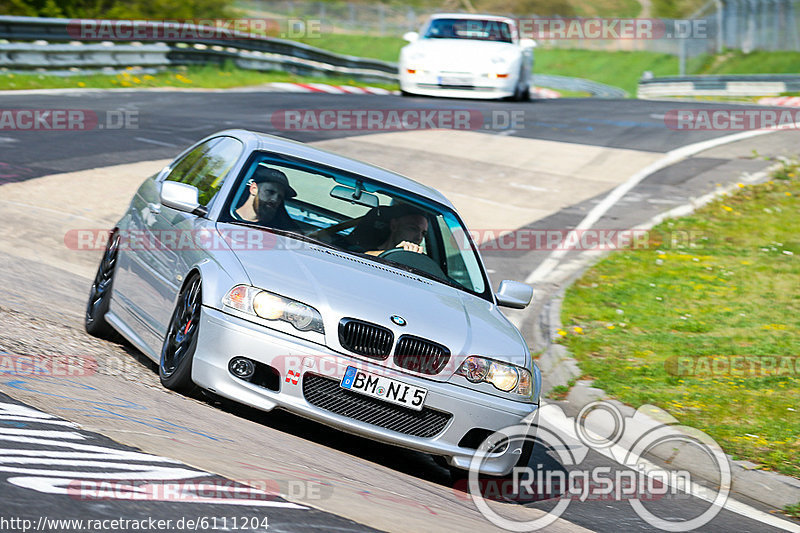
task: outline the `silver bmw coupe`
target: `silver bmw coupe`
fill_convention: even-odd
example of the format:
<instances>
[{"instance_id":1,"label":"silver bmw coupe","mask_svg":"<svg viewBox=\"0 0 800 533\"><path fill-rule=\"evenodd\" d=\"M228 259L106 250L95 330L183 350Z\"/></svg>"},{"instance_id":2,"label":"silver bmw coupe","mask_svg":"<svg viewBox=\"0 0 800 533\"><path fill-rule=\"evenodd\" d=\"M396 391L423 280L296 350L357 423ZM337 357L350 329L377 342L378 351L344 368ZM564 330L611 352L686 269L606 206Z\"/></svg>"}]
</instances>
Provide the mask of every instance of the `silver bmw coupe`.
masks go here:
<instances>
[{"instance_id":1,"label":"silver bmw coupe","mask_svg":"<svg viewBox=\"0 0 800 533\"><path fill-rule=\"evenodd\" d=\"M429 453L455 470L469 468L476 450L498 429L534 420L538 407L541 377L522 336L497 307L524 308L532 298L531 287L505 280L494 293L474 241L450 202L440 192L392 172L289 140L242 130L229 130L203 139L141 185L124 216L113 229L92 287L86 313L86 330L97 337L118 332L159 365L160 381L167 388L183 392L198 388L265 411L278 408L378 441ZM497 446L481 461L480 473L503 475L529 456L530 450L507 444Z\"/></svg>"}]
</instances>

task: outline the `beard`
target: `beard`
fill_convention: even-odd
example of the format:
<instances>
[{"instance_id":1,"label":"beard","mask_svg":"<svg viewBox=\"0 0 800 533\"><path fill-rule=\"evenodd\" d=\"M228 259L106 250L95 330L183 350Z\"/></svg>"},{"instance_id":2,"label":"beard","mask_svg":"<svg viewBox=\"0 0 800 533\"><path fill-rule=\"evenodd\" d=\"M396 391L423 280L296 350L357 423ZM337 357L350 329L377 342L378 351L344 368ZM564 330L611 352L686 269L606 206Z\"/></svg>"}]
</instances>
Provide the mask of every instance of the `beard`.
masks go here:
<instances>
[{"instance_id":1,"label":"beard","mask_svg":"<svg viewBox=\"0 0 800 533\"><path fill-rule=\"evenodd\" d=\"M272 206L266 203L256 200L255 211L260 221L265 222L271 221L277 213L278 206L276 205Z\"/></svg>"}]
</instances>

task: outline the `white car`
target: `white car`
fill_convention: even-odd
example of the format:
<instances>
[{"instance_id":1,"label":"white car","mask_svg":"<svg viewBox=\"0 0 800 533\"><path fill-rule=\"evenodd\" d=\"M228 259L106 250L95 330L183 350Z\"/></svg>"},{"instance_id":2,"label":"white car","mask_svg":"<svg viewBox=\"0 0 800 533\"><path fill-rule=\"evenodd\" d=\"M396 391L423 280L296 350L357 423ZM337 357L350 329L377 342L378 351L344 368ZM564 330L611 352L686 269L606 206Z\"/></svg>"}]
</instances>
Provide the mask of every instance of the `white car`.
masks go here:
<instances>
[{"instance_id":1,"label":"white car","mask_svg":"<svg viewBox=\"0 0 800 533\"><path fill-rule=\"evenodd\" d=\"M401 50L399 62L399 78L402 95L412 94L453 97L465 97L491 99L508 98L519 100L528 100L535 40L521 38L514 20L506 17L485 15L447 14L438 14L431 17L420 33L409 32L404 35L404 39L411 42Z\"/></svg>"}]
</instances>

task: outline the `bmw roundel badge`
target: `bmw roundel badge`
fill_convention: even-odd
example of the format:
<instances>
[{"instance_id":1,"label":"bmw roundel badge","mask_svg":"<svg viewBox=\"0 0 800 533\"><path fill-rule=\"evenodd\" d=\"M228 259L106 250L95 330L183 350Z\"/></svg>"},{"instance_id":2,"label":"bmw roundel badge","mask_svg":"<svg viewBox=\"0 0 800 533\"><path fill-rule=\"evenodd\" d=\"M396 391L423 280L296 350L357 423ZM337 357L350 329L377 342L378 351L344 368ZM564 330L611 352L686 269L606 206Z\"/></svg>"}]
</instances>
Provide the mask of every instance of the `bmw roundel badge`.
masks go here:
<instances>
[{"instance_id":1,"label":"bmw roundel badge","mask_svg":"<svg viewBox=\"0 0 800 533\"><path fill-rule=\"evenodd\" d=\"M397 315L390 316L390 320L395 324L402 327L406 325L407 323L405 319Z\"/></svg>"}]
</instances>

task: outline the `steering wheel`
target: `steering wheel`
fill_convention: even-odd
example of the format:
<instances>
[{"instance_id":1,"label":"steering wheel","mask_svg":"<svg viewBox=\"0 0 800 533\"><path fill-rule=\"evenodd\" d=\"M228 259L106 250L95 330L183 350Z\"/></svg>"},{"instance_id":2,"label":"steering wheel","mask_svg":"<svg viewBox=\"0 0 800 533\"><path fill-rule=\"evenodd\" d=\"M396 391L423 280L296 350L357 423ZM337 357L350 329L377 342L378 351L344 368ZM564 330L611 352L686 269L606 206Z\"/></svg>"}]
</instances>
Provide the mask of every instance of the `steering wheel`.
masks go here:
<instances>
[{"instance_id":1,"label":"steering wheel","mask_svg":"<svg viewBox=\"0 0 800 533\"><path fill-rule=\"evenodd\" d=\"M411 267L422 271L441 279L447 279L441 268L435 261L425 254L421 253L404 250L403 248L394 248L381 252L377 257L389 260L399 264Z\"/></svg>"}]
</instances>

